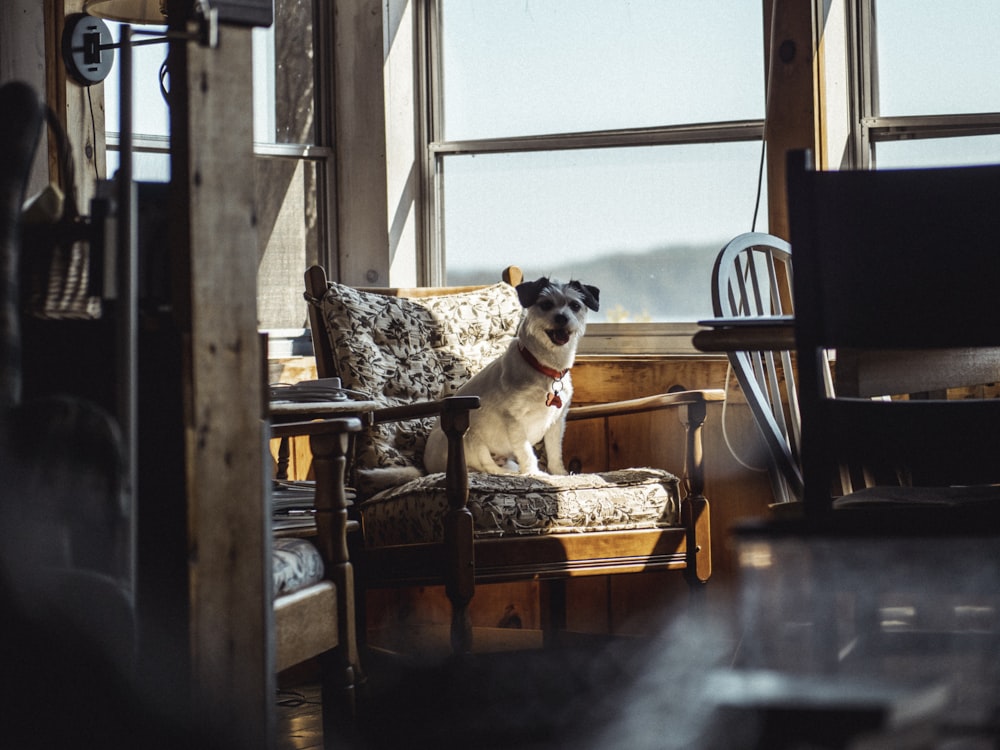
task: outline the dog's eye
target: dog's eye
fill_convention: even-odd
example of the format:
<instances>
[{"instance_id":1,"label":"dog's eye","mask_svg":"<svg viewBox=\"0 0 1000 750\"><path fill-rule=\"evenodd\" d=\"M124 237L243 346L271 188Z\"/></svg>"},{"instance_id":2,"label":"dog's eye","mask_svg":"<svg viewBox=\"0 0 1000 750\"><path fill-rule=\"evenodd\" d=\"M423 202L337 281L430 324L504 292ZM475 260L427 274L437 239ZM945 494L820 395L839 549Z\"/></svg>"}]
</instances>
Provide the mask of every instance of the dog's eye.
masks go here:
<instances>
[{"instance_id":1,"label":"dog's eye","mask_svg":"<svg viewBox=\"0 0 1000 750\"><path fill-rule=\"evenodd\" d=\"M547 299L540 302L539 306L542 310L546 312L551 311L554 307L554 303L550 300Z\"/></svg>"},{"instance_id":2,"label":"dog's eye","mask_svg":"<svg viewBox=\"0 0 1000 750\"><path fill-rule=\"evenodd\" d=\"M579 302L573 301L568 305L574 313L579 312L582 306Z\"/></svg>"}]
</instances>

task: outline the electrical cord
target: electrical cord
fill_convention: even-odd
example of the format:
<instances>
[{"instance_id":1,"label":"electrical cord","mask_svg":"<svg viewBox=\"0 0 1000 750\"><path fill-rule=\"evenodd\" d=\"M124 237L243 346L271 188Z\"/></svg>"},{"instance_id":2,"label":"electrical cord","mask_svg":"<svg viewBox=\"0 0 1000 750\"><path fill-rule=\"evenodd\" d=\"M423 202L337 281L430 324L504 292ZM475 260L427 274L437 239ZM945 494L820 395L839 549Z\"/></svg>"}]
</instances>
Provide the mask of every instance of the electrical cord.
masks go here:
<instances>
[{"instance_id":1,"label":"electrical cord","mask_svg":"<svg viewBox=\"0 0 1000 750\"><path fill-rule=\"evenodd\" d=\"M737 454L730 440L726 425L726 417L729 391L732 372L732 366L730 362L727 367L724 389L724 398L722 404L722 408L721 423L723 438L729 452L736 462L748 470L756 472L763 472L767 471L767 467L757 467L750 464L741 459Z\"/></svg>"},{"instance_id":2,"label":"electrical cord","mask_svg":"<svg viewBox=\"0 0 1000 750\"><path fill-rule=\"evenodd\" d=\"M765 84L765 114L764 118L765 130L762 140L759 163L753 217L750 230L755 232L762 196L766 151L766 130L770 108L771 85L774 63L774 57L773 50L769 50L768 66ZM724 387L724 397L722 405L722 431L725 443L732 457L743 467L751 471L760 472L767 471L767 467L755 467L742 460L737 454L731 443L726 426L726 416L730 384L732 373L732 362L728 363ZM775 10L777 3L772 3L768 40L769 48L774 39L775 21Z\"/></svg>"}]
</instances>

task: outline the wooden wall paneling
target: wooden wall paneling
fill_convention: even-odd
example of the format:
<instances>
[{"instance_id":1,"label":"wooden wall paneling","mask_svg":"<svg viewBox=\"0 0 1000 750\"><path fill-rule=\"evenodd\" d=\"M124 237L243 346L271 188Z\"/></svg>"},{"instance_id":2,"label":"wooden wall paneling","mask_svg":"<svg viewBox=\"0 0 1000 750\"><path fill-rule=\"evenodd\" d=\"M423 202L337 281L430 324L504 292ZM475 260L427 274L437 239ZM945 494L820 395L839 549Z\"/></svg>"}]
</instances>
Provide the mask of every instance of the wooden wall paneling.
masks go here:
<instances>
[{"instance_id":1,"label":"wooden wall paneling","mask_svg":"<svg viewBox=\"0 0 1000 750\"><path fill-rule=\"evenodd\" d=\"M566 582L567 605L566 610L566 627L569 632L596 634L609 634L614 632L612 609L614 605L611 593L611 580L618 578L629 578L633 576L618 575L614 576L593 576L573 578Z\"/></svg>"},{"instance_id":2,"label":"wooden wall paneling","mask_svg":"<svg viewBox=\"0 0 1000 750\"><path fill-rule=\"evenodd\" d=\"M69 79L62 58L61 48L64 19L68 14L82 12L84 0L45 0L45 47L46 99L62 122L72 145L79 207L82 213L88 214L90 201L95 193L97 179L106 177L105 121L103 83L84 88ZM57 152L50 144L48 156L50 181L57 182L61 178Z\"/></svg>"},{"instance_id":3,"label":"wooden wall paneling","mask_svg":"<svg viewBox=\"0 0 1000 750\"><path fill-rule=\"evenodd\" d=\"M609 581L610 593L610 632L622 635L649 635L661 632L668 618L691 603L689 586L682 577L671 571L658 571L621 576L612 576ZM714 574L708 585L718 590L719 586ZM716 546L713 542L713 552Z\"/></svg>"},{"instance_id":4,"label":"wooden wall paneling","mask_svg":"<svg viewBox=\"0 0 1000 750\"><path fill-rule=\"evenodd\" d=\"M679 421L680 409L669 409L664 411L642 413L609 419L609 442L610 468L615 469L637 466L649 466L665 469L683 478L686 440L684 425Z\"/></svg>"},{"instance_id":5,"label":"wooden wall paneling","mask_svg":"<svg viewBox=\"0 0 1000 750\"><path fill-rule=\"evenodd\" d=\"M738 572L727 540L729 528L739 520L766 516L773 498L766 473L746 468L731 454L723 433L723 414L730 444L742 460L750 466L761 467L766 465L763 445L752 417L735 380L731 379L726 410L719 404L710 404L703 434L705 444L706 494L711 505L711 524L713 539L713 575L709 588L728 589ZM574 403L588 403L645 396L675 387L694 388L723 388L726 382L728 364L724 358L629 357L619 358L587 357L578 362L573 371ZM652 464L679 473L684 467L683 428L677 416L668 411L609 419L608 437L611 468ZM577 428L584 423L572 423L567 431L567 443L576 451ZM619 612L628 610L616 604L613 611ZM624 581L621 587L642 585Z\"/></svg>"},{"instance_id":6,"label":"wooden wall paneling","mask_svg":"<svg viewBox=\"0 0 1000 750\"><path fill-rule=\"evenodd\" d=\"M450 653L449 638L450 604L441 585L408 588L372 590L367 593L367 608L369 639L373 645L406 653L441 656ZM476 649L490 650L509 641L515 646L540 644L539 582L535 581L478 585L470 607L470 617L476 630ZM433 650L433 655L425 650L429 645ZM523 631L506 633L494 631Z\"/></svg>"},{"instance_id":7,"label":"wooden wall paneling","mask_svg":"<svg viewBox=\"0 0 1000 750\"><path fill-rule=\"evenodd\" d=\"M672 389L703 388L721 387L724 380L726 365L723 359L699 359L687 357L622 357L584 356L578 358L573 370L574 403L579 405L640 397L666 392Z\"/></svg>"},{"instance_id":8,"label":"wooden wall paneling","mask_svg":"<svg viewBox=\"0 0 1000 750\"><path fill-rule=\"evenodd\" d=\"M607 470L608 464L607 419L588 419L568 423L564 434L563 449L564 462L568 469L574 461L579 463L582 472L594 472Z\"/></svg>"}]
</instances>

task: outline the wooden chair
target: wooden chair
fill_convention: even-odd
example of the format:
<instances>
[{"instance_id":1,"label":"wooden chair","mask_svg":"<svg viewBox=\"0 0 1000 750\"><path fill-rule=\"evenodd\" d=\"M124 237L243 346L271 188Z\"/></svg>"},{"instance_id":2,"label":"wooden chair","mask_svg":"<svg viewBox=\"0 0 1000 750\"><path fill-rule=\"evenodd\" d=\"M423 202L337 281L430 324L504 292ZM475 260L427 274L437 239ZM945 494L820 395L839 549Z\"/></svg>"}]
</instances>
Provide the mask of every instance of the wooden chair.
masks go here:
<instances>
[{"instance_id":1,"label":"wooden chair","mask_svg":"<svg viewBox=\"0 0 1000 750\"><path fill-rule=\"evenodd\" d=\"M863 465L919 490L884 486L862 490L851 502L869 507L873 499L907 508L920 498L928 505L961 503L974 494L967 486L1000 481L1000 464L995 457L996 438L1000 437L1000 399L900 399L901 395L1000 380L1000 310L993 299L1000 277L996 246L1000 215L993 207L1000 190L1000 166L897 171L821 172L809 168L804 151L789 160L789 195L792 241L796 249L795 320L800 378L806 511L815 518L829 514L835 505L829 481L841 463ZM837 350L837 395L826 391L825 352Z\"/></svg>"},{"instance_id":2,"label":"wooden chair","mask_svg":"<svg viewBox=\"0 0 1000 750\"><path fill-rule=\"evenodd\" d=\"M512 285L520 280L519 270L507 269L507 283L487 287L359 290L329 282L323 269L315 265L306 272L305 285L319 377L341 377L346 387L358 389L385 405L373 413L367 437L408 420L389 441L400 451L391 460L399 463L407 450L418 459L423 437L439 415L449 442L448 473L424 477L374 497L358 486L364 541L352 552L360 590L443 583L452 608L451 639L455 654L470 652L473 638L467 610L477 583L536 580L550 588L548 633L565 628L564 581L570 577L670 569L682 571L693 588L698 589L712 574L708 508L704 493L702 430L708 402L722 400L722 391L690 391L653 396L619 404L581 407L570 411L571 420L678 407L687 429L686 493L681 498L678 479L664 471L647 470L566 477L497 477L466 472L462 437L469 424L469 410L478 407L478 399L449 396L475 369L507 347L522 312ZM526 512L528 533L514 533L517 523L498 503L498 489L510 507L530 509L544 495L558 508L566 483L596 497L594 486L624 518L635 509L622 499L628 489L617 481L625 479L662 504L657 519L593 526L551 528ZM430 400L411 404L401 390L412 381L428 382ZM369 442L355 450L353 481L364 479L358 468L372 462L373 450ZM366 382L363 371L375 360L394 374L378 383ZM420 490L422 504L432 495L435 511L402 511ZM391 331L393 340L380 349L376 341L382 330ZM388 520L380 514L388 493L393 504ZM418 367L415 376L395 377L398 369ZM472 347L478 352L469 359L457 355ZM362 349L361 361L344 346Z\"/></svg>"},{"instance_id":3,"label":"wooden chair","mask_svg":"<svg viewBox=\"0 0 1000 750\"><path fill-rule=\"evenodd\" d=\"M803 489L800 461L800 427L797 390L791 350L746 349L727 352L730 364L766 445L770 459L768 467L776 503L801 502ZM792 279L791 245L780 238L762 233L745 233L736 237L724 246L715 260L712 278L713 313L720 318L758 321L792 315L791 283Z\"/></svg>"},{"instance_id":4,"label":"wooden chair","mask_svg":"<svg viewBox=\"0 0 1000 750\"><path fill-rule=\"evenodd\" d=\"M916 398L909 394L994 382L1000 377L1000 312L994 298L1000 275L997 243L1000 236L1000 166L910 170L825 172L813 170L806 151L789 155L787 184L795 262L794 300L805 517L744 524L735 529L741 572L741 593L746 665L796 672L853 673L950 685L960 696L982 689L991 696L985 710L995 709L995 663L987 657L997 649L1000 580L994 562L1000 551L1000 472L996 449L1000 436L1000 398ZM864 468L873 485L842 494L839 479L842 466ZM831 393L826 374L827 354L835 351L835 387Z\"/></svg>"},{"instance_id":5,"label":"wooden chair","mask_svg":"<svg viewBox=\"0 0 1000 750\"><path fill-rule=\"evenodd\" d=\"M314 546L322 560L323 579L274 596L274 639L275 671L279 672L315 658L320 665L324 747L337 747L337 738L351 737L355 728L356 686L361 676L356 630L354 578L348 547L348 533L356 530L357 523L348 519L348 499L345 492L344 477L349 435L360 430L362 426L357 416L272 424L272 437L308 436L313 459L315 483L315 535L305 539L295 539L289 550L292 554L307 555Z\"/></svg>"}]
</instances>

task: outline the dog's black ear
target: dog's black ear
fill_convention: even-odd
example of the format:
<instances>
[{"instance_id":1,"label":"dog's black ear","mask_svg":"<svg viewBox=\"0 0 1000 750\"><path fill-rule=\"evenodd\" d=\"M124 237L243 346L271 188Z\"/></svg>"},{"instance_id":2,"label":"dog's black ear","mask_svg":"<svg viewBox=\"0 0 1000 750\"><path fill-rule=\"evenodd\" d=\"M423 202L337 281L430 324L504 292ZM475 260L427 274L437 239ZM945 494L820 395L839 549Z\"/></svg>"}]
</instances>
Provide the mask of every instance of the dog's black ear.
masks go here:
<instances>
[{"instance_id":1,"label":"dog's black ear","mask_svg":"<svg viewBox=\"0 0 1000 750\"><path fill-rule=\"evenodd\" d=\"M595 312L599 310L599 296L600 292L597 287L589 285L585 285L577 281L571 281L570 286L578 291L582 296L584 304L590 309Z\"/></svg>"},{"instance_id":2,"label":"dog's black ear","mask_svg":"<svg viewBox=\"0 0 1000 750\"><path fill-rule=\"evenodd\" d=\"M549 284L549 279L546 277L542 277L534 281L527 281L517 285L516 290L521 304L524 308L528 308L535 304L542 292Z\"/></svg>"}]
</instances>

